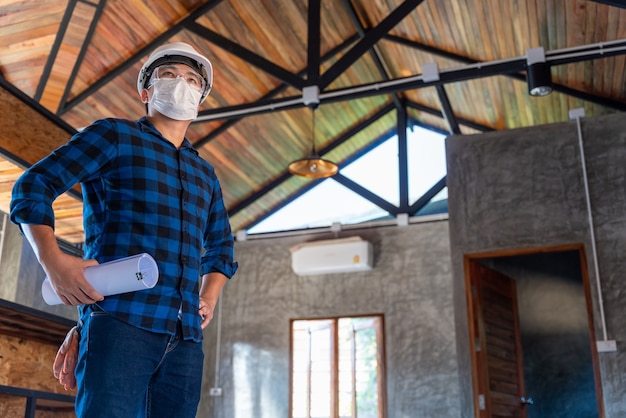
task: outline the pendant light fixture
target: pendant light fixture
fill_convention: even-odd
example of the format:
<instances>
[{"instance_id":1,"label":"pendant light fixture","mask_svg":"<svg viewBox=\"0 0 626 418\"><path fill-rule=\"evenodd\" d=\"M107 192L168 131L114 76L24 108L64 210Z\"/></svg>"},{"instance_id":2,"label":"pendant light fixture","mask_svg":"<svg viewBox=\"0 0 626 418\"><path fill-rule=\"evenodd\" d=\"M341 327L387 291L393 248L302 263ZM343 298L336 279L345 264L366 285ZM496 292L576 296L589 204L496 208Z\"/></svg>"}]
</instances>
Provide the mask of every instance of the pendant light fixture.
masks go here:
<instances>
[{"instance_id":1,"label":"pendant light fixture","mask_svg":"<svg viewBox=\"0 0 626 418\"><path fill-rule=\"evenodd\" d=\"M321 158L317 152L315 146L315 107L311 105L312 119L311 129L312 147L309 156L305 158L291 162L288 167L289 172L295 175L316 179L329 177L335 175L338 171L338 166L332 162Z\"/></svg>"}]
</instances>

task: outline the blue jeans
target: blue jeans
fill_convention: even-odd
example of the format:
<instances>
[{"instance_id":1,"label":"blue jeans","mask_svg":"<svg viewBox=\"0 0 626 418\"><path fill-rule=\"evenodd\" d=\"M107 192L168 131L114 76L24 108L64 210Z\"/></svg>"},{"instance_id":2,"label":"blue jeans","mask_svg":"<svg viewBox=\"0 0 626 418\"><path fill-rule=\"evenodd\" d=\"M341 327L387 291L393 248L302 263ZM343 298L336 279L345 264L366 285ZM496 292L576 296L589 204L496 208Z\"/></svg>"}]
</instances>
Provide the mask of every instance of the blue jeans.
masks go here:
<instances>
[{"instance_id":1,"label":"blue jeans","mask_svg":"<svg viewBox=\"0 0 626 418\"><path fill-rule=\"evenodd\" d=\"M78 363L76 369L77 386L76 407L77 418L195 418L200 398L204 357L202 344L183 340L181 336L180 327L175 336L149 332L124 323L95 307L86 311L82 318L82 327Z\"/></svg>"}]
</instances>

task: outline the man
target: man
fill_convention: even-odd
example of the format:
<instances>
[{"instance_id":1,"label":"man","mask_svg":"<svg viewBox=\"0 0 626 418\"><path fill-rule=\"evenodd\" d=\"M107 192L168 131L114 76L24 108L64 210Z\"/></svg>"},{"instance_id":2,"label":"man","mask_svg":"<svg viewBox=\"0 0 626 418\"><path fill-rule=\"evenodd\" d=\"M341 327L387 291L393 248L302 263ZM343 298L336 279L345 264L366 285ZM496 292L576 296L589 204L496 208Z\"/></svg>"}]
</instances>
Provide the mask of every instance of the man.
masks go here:
<instances>
[{"instance_id":1,"label":"man","mask_svg":"<svg viewBox=\"0 0 626 418\"><path fill-rule=\"evenodd\" d=\"M212 68L210 62L189 45L180 42L165 45L155 50L143 66L138 77L137 88L148 114L137 121L110 118L97 121L72 137L70 141L30 168L14 185L10 219L20 226L63 303L79 307L79 333L70 332L55 361L55 373L67 388L77 383L76 413L78 417L96 418L133 417L195 417L200 397L203 365L202 330L209 324L223 284L236 272L237 264L233 260L233 239L218 180L212 167L198 155L184 135L212 86ZM159 269L159 283L151 289L104 297L86 281L84 274L86 267L144 252L156 259ZM60 250L55 239L52 201L77 183L81 183L84 202L85 260L70 256ZM73 355L77 350L78 356L74 380Z\"/></svg>"}]
</instances>

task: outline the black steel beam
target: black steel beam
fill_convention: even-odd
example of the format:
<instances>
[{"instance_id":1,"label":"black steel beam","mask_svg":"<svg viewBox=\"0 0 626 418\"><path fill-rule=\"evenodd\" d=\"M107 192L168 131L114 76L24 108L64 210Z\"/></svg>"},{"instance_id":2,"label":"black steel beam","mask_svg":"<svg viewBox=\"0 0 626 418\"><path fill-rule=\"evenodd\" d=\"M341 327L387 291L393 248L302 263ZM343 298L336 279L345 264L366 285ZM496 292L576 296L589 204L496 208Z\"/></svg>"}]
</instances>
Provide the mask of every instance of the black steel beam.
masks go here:
<instances>
[{"instance_id":1,"label":"black steel beam","mask_svg":"<svg viewBox=\"0 0 626 418\"><path fill-rule=\"evenodd\" d=\"M399 213L405 213L408 209L409 192L408 179L408 159L407 128L407 115L406 108L404 107L397 110L397 123L396 128L398 139L398 165L399 187Z\"/></svg>"},{"instance_id":2,"label":"black steel beam","mask_svg":"<svg viewBox=\"0 0 626 418\"><path fill-rule=\"evenodd\" d=\"M106 4L106 0L102 0L96 5L89 3L89 4L96 8L87 33L75 62L71 73L66 84L64 91L57 108L57 113L64 107L81 65L83 61L92 38L95 32L96 27L104 10Z\"/></svg>"},{"instance_id":3,"label":"black steel beam","mask_svg":"<svg viewBox=\"0 0 626 418\"><path fill-rule=\"evenodd\" d=\"M305 85L305 81L300 77L271 62L249 50L239 45L209 29L193 21L187 21L182 25L188 30L200 36L210 42L269 74L285 83L294 87L300 89Z\"/></svg>"},{"instance_id":4,"label":"black steel beam","mask_svg":"<svg viewBox=\"0 0 626 418\"><path fill-rule=\"evenodd\" d=\"M408 212L411 216L418 212L422 208L432 200L446 185L446 180L447 176L445 176L441 179L414 203L410 207Z\"/></svg>"},{"instance_id":5,"label":"black steel beam","mask_svg":"<svg viewBox=\"0 0 626 418\"><path fill-rule=\"evenodd\" d=\"M308 85L317 85L319 81L320 73L321 41L321 0L308 0L308 21L307 44L307 81Z\"/></svg>"},{"instance_id":6,"label":"black steel beam","mask_svg":"<svg viewBox=\"0 0 626 418\"><path fill-rule=\"evenodd\" d=\"M39 102L43 94L53 66L56 59L65 34L77 3L77 0L70 0L67 6L49 55L40 78L36 91L33 97L37 102Z\"/></svg>"},{"instance_id":7,"label":"black steel beam","mask_svg":"<svg viewBox=\"0 0 626 418\"><path fill-rule=\"evenodd\" d=\"M319 85L321 92L327 87L340 75L344 72L386 34L419 5L424 0L406 0L392 12L375 27L369 32L345 55L341 58L322 75Z\"/></svg>"},{"instance_id":8,"label":"black steel beam","mask_svg":"<svg viewBox=\"0 0 626 418\"><path fill-rule=\"evenodd\" d=\"M350 179L346 177L339 173L337 173L331 178L334 180L371 202L377 206L388 212L394 216L395 216L402 211L399 208L377 195Z\"/></svg>"},{"instance_id":9,"label":"black steel beam","mask_svg":"<svg viewBox=\"0 0 626 418\"><path fill-rule=\"evenodd\" d=\"M436 87L441 107L444 118L448 125L451 134L461 134L460 128L457 120L455 116L448 96L445 90L445 85L437 85Z\"/></svg>"},{"instance_id":10,"label":"black steel beam","mask_svg":"<svg viewBox=\"0 0 626 418\"><path fill-rule=\"evenodd\" d=\"M194 143L194 146L199 147L209 142L215 138L220 134L240 121L244 117L238 117L236 118L229 118L227 122ZM321 58L322 62L330 59L340 52L353 42L355 41L357 35L355 35L349 39L348 39L341 44L329 51ZM282 84L263 96L260 100L268 100L285 91L288 86L286 84ZM299 76L306 74L306 68L298 73ZM208 112L206 111L199 111L199 117ZM202 120L196 120L191 123L202 123Z\"/></svg>"},{"instance_id":11,"label":"black steel beam","mask_svg":"<svg viewBox=\"0 0 626 418\"><path fill-rule=\"evenodd\" d=\"M347 11L350 19L361 39L365 37L366 33L365 27L364 27L359 19L356 11L351 0L343 0L344 7ZM375 44L369 51L371 57L380 75L384 80L388 80L391 78L389 72L384 64L384 60ZM397 109L402 109L402 104L397 94L393 94L391 97Z\"/></svg>"}]
</instances>

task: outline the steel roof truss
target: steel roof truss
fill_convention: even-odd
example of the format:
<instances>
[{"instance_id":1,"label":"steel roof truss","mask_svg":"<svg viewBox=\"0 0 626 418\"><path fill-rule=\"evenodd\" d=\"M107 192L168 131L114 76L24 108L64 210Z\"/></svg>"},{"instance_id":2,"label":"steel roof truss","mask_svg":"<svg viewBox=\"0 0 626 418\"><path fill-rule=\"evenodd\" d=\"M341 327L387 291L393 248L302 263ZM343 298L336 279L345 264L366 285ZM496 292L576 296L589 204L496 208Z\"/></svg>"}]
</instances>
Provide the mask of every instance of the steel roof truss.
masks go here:
<instances>
[{"instance_id":1,"label":"steel roof truss","mask_svg":"<svg viewBox=\"0 0 626 418\"><path fill-rule=\"evenodd\" d=\"M379 73L384 80L390 80L390 72L387 65L386 65L378 47L375 43L369 51L369 53ZM355 8L350 0L343 0L344 7L348 12L348 14L361 39L365 37L366 31L364 27L358 18ZM402 104L397 93L390 95L397 109L402 109Z\"/></svg>"},{"instance_id":2,"label":"steel roof truss","mask_svg":"<svg viewBox=\"0 0 626 418\"><path fill-rule=\"evenodd\" d=\"M327 87L340 75L355 62L387 33L419 5L424 0L406 0L392 12L373 29L366 34L347 54L342 57L322 75L319 85L321 92Z\"/></svg>"},{"instance_id":3,"label":"steel roof truss","mask_svg":"<svg viewBox=\"0 0 626 418\"><path fill-rule=\"evenodd\" d=\"M88 3L89 4L96 8L86 35L76 60L69 78L66 84L64 91L57 108L57 113L63 109L70 93L80 67L84 59L87 50L93 37L96 27L104 10L107 0L101 0L98 4Z\"/></svg>"},{"instance_id":4,"label":"steel roof truss","mask_svg":"<svg viewBox=\"0 0 626 418\"><path fill-rule=\"evenodd\" d=\"M283 82L296 88L301 89L305 83L303 79L297 76L292 73L245 48L235 43L211 30L193 21L184 22L184 27L217 46L240 58L250 64L260 69Z\"/></svg>"},{"instance_id":5,"label":"steel roof truss","mask_svg":"<svg viewBox=\"0 0 626 418\"><path fill-rule=\"evenodd\" d=\"M77 3L77 0L70 0L67 6L49 55L45 65L33 99L38 102L40 101L51 73L52 68L55 62L65 34L67 30Z\"/></svg>"}]
</instances>

